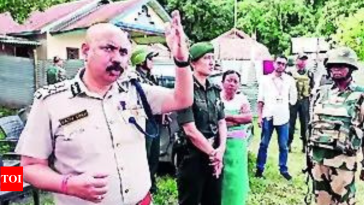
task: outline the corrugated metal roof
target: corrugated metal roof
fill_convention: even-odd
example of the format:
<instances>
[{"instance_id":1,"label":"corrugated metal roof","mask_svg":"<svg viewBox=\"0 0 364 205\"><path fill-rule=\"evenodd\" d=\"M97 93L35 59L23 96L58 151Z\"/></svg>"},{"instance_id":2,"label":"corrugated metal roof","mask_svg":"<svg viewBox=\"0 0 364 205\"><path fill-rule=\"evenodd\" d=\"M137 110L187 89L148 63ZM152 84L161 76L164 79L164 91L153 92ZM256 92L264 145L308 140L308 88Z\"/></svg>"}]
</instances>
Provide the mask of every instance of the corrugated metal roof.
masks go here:
<instances>
[{"instance_id":1,"label":"corrugated metal roof","mask_svg":"<svg viewBox=\"0 0 364 205\"><path fill-rule=\"evenodd\" d=\"M0 34L4 34L7 33L14 31L19 25L18 23L14 21L9 12L5 12L0 14Z\"/></svg>"},{"instance_id":2,"label":"corrugated metal roof","mask_svg":"<svg viewBox=\"0 0 364 205\"><path fill-rule=\"evenodd\" d=\"M6 44L11 44L26 45L37 46L41 45L41 43L37 41L30 41L30 40L18 37L8 36L0 35L0 42Z\"/></svg>"},{"instance_id":3,"label":"corrugated metal roof","mask_svg":"<svg viewBox=\"0 0 364 205\"><path fill-rule=\"evenodd\" d=\"M20 25L17 29L12 31L11 33L20 33L28 31L39 31L45 26L69 14L73 12L94 1L95 0L78 0L80 1L75 1L56 5L52 6L44 11L36 11L32 12L30 16L26 21L24 24ZM11 32L6 32L9 33Z\"/></svg>"},{"instance_id":4,"label":"corrugated metal roof","mask_svg":"<svg viewBox=\"0 0 364 205\"><path fill-rule=\"evenodd\" d=\"M51 33L61 33L67 31L71 31L82 28L87 28L96 23L103 22L107 22L129 9L133 6L140 2L142 0L130 0L126 1L123 1L110 3L108 4L102 5L96 9L97 10L91 12L87 15L79 19L77 19L73 22L63 27L57 28L51 31Z\"/></svg>"}]
</instances>

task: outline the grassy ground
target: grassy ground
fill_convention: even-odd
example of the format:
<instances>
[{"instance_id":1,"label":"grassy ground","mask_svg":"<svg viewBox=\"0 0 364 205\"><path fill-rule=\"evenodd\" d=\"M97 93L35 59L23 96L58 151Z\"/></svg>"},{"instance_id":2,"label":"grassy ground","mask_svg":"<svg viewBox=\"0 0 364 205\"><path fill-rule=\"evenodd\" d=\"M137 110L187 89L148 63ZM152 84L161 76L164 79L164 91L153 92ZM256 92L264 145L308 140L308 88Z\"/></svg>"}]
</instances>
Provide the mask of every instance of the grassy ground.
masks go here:
<instances>
[{"instance_id":1,"label":"grassy ground","mask_svg":"<svg viewBox=\"0 0 364 205\"><path fill-rule=\"evenodd\" d=\"M256 152L258 152L259 146L260 135L256 135L251 146L251 151L249 167L250 173L250 181L251 191L247 205L303 205L305 194L307 190L307 186L305 183L306 176L301 172L305 167L305 156L301 151L302 145L297 134L292 147L293 152L289 154L288 163L289 170L293 177L292 182L288 182L280 176L278 168L278 144L277 137L273 135L268 152L268 160L265 173L265 179L260 179L254 178ZM364 204L364 182L357 180L357 204ZM260 134L260 130L256 129L257 132Z\"/></svg>"},{"instance_id":2,"label":"grassy ground","mask_svg":"<svg viewBox=\"0 0 364 205\"><path fill-rule=\"evenodd\" d=\"M306 176L301 171L305 166L305 156L300 152L301 148L301 142L297 136L293 143L293 152L289 154L288 167L294 179L290 182L286 181L279 173L278 166L278 145L277 138L274 134L271 141L268 153L268 158L265 172L264 173L265 179L260 179L254 178L256 154L259 147L260 137L260 131L257 127L255 131L256 135L253 140L250 148L249 161L250 186L251 190L248 198L247 205L303 205L305 194L307 190L307 186L305 183ZM173 205L177 204L176 200L177 196L176 183L173 177L169 176L163 176L158 179L159 194L154 197L154 205ZM357 181L357 204L364 204L364 182ZM41 198L41 205L54 205L51 195L46 193L42 193ZM33 203L27 198L12 205L18 205L22 204L29 205Z\"/></svg>"},{"instance_id":3,"label":"grassy ground","mask_svg":"<svg viewBox=\"0 0 364 205\"><path fill-rule=\"evenodd\" d=\"M249 162L250 185L251 191L246 205L304 205L304 198L307 190L307 186L305 183L306 176L301 171L305 166L305 156L300 152L301 148L301 142L297 137L294 142L293 147L293 152L289 154L288 167L294 179L290 182L286 181L279 173L278 166L278 146L277 137L273 135L268 153L268 159L265 174L264 172L265 179L260 179L254 178L256 154L259 147L260 137L260 130L256 128L255 133L257 133L250 147ZM167 176L163 176L158 179L159 194L154 197L154 205L173 205L177 204L176 200L177 196L176 183L173 177ZM364 204L364 182L357 181L357 204ZM42 204L49 205L53 205L52 198L49 194L42 194ZM18 203L13 203L17 205L24 204L31 205L32 203L28 200Z\"/></svg>"}]
</instances>

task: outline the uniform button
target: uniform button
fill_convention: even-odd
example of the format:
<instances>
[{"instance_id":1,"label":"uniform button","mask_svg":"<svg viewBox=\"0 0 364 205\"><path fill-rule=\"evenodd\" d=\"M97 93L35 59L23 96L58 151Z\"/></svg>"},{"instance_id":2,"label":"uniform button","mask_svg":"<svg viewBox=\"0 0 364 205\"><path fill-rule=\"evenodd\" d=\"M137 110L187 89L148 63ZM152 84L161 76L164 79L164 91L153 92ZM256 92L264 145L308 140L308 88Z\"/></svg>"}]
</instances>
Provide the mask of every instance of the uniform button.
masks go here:
<instances>
[{"instance_id":1,"label":"uniform button","mask_svg":"<svg viewBox=\"0 0 364 205\"><path fill-rule=\"evenodd\" d=\"M125 191L126 195L129 191L129 189L126 189Z\"/></svg>"},{"instance_id":2,"label":"uniform button","mask_svg":"<svg viewBox=\"0 0 364 205\"><path fill-rule=\"evenodd\" d=\"M124 171L124 168L122 167L119 168L121 169L119 170Z\"/></svg>"},{"instance_id":3,"label":"uniform button","mask_svg":"<svg viewBox=\"0 0 364 205\"><path fill-rule=\"evenodd\" d=\"M121 147L121 143L116 143L116 147L120 148Z\"/></svg>"}]
</instances>

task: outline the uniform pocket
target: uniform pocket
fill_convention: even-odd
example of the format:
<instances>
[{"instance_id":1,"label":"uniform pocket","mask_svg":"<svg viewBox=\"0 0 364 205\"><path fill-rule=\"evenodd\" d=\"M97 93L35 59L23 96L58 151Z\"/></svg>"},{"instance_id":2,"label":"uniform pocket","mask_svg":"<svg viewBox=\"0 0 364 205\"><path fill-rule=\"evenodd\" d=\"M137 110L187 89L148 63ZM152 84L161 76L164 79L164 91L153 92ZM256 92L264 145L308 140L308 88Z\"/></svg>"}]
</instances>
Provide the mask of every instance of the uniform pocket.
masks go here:
<instances>
[{"instance_id":1,"label":"uniform pocket","mask_svg":"<svg viewBox=\"0 0 364 205\"><path fill-rule=\"evenodd\" d=\"M90 157L94 157L96 155L100 152L97 145L99 144L98 139L102 138L101 137L99 131L96 126L76 126L72 125L69 126L65 125L60 134L56 136L55 151L56 156L69 158L76 159L85 159Z\"/></svg>"}]
</instances>

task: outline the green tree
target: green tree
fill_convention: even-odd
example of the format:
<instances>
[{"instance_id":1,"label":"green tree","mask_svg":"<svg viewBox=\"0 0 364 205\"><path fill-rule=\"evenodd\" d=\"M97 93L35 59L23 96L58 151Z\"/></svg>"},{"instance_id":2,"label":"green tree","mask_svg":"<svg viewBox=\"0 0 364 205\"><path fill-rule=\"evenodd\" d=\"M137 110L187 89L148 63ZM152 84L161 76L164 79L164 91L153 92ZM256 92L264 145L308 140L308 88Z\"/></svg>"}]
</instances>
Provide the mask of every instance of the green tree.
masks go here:
<instances>
[{"instance_id":1,"label":"green tree","mask_svg":"<svg viewBox=\"0 0 364 205\"><path fill-rule=\"evenodd\" d=\"M181 12L182 18L182 24L184 25L185 31L189 38L194 42L211 40L216 37L232 28L234 24L234 0L201 0L197 1L193 0L168 0L167 10L169 13L173 10L177 9Z\"/></svg>"},{"instance_id":2,"label":"green tree","mask_svg":"<svg viewBox=\"0 0 364 205\"><path fill-rule=\"evenodd\" d=\"M291 37L304 36L310 35L314 30L315 21L312 6L305 1L301 0L253 0L249 1L244 1L239 3L239 13L238 27L247 33L256 33L257 39L260 42L266 45L271 52L276 54L285 52L289 54Z\"/></svg>"},{"instance_id":3,"label":"green tree","mask_svg":"<svg viewBox=\"0 0 364 205\"><path fill-rule=\"evenodd\" d=\"M327 37L335 33L338 28L339 28L337 24L337 19L341 17L342 16L347 16L354 13L360 9L360 8L364 8L364 1L360 0L328 0L322 8L318 8L316 12L317 25L316 30L316 34L319 34Z\"/></svg>"},{"instance_id":4,"label":"green tree","mask_svg":"<svg viewBox=\"0 0 364 205\"><path fill-rule=\"evenodd\" d=\"M338 28L336 32L333 36L334 41L339 45L347 46L351 48L357 52L358 56L361 60L364 60L364 8L362 8L355 13L350 15L346 17L342 16L337 20L336 24Z\"/></svg>"}]
</instances>

